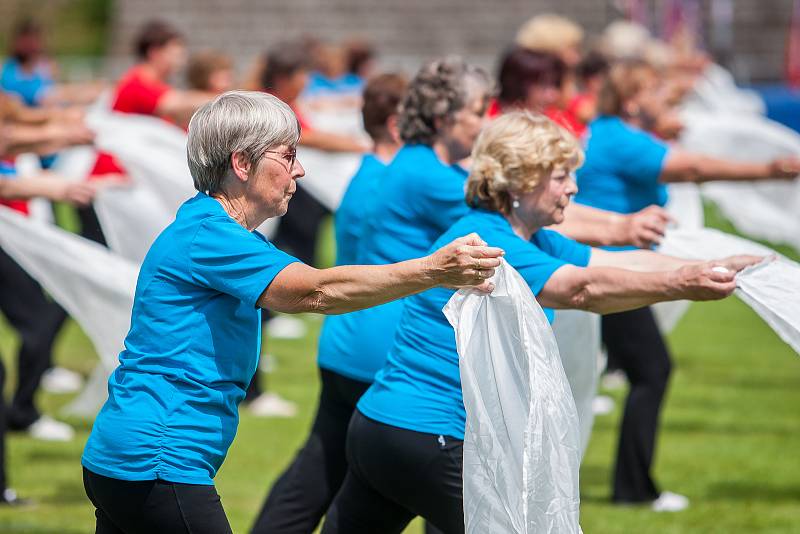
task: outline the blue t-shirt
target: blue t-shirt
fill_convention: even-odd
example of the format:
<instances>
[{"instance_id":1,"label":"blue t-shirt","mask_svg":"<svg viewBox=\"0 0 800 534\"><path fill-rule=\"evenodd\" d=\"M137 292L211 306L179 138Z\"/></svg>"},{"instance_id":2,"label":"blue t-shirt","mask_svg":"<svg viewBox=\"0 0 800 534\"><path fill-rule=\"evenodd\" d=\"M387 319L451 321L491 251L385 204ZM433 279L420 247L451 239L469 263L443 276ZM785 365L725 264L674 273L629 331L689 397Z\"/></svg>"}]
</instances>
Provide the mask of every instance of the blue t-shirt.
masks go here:
<instances>
[{"instance_id":1,"label":"blue t-shirt","mask_svg":"<svg viewBox=\"0 0 800 534\"><path fill-rule=\"evenodd\" d=\"M406 305L385 365L376 375L374 382L360 400L357 407L367 417L386 424L419 432L448 436L460 439L464 438L466 416L463 402L455 335L442 310L455 291L444 288L435 288L406 299ZM517 270L530 287L534 295L538 294L555 271L567 264L588 266L592 248L565 237L554 231L543 229L535 233L530 241L519 238L503 215L482 210L472 210L451 227L432 247L438 247L461 235L477 231L489 245L504 248L506 261ZM552 323L554 313L552 309L544 309L545 314Z\"/></svg>"},{"instance_id":2,"label":"blue t-shirt","mask_svg":"<svg viewBox=\"0 0 800 534\"><path fill-rule=\"evenodd\" d=\"M336 260L336 265L356 265L358 248L363 229L363 224L378 188L381 175L387 166L372 154L367 154L363 158L359 168L351 180L339 206L335 214Z\"/></svg>"},{"instance_id":3,"label":"blue t-shirt","mask_svg":"<svg viewBox=\"0 0 800 534\"><path fill-rule=\"evenodd\" d=\"M31 72L27 72L23 70L19 62L15 58L10 58L4 63L0 75L0 88L10 93L18 95L29 106L37 106L41 101L45 94L52 88L54 83L49 73L43 65L35 66Z\"/></svg>"},{"instance_id":4,"label":"blue t-shirt","mask_svg":"<svg viewBox=\"0 0 800 534\"><path fill-rule=\"evenodd\" d=\"M372 154L364 155L361 165L351 181L335 214L335 228L337 256L336 265L353 265L357 263L358 250L365 220L374 206L374 200L382 176L387 166ZM341 369L346 372L359 363L348 361L348 355L337 352L331 348L338 345L336 337L342 335L343 326L336 323L347 322L346 314L325 317L318 344L318 366L330 370ZM351 370L347 376L353 375Z\"/></svg>"},{"instance_id":5,"label":"blue t-shirt","mask_svg":"<svg viewBox=\"0 0 800 534\"><path fill-rule=\"evenodd\" d=\"M441 162L431 148L423 145L406 145L400 150L381 176L380 185L366 214L356 264L387 264L412 259L425 255L433 242L469 209L463 197L467 172L457 165L447 165ZM371 382L375 374L383 365L402 311L404 298L376 307L343 315L326 329L319 343L319 366L356 380Z\"/></svg>"},{"instance_id":6,"label":"blue t-shirt","mask_svg":"<svg viewBox=\"0 0 800 534\"><path fill-rule=\"evenodd\" d=\"M653 204L663 206L667 203L667 188L659 179L668 150L668 145L647 132L627 124L616 116L601 116L590 124L584 164L576 173L579 190L575 198L576 202L598 208L624 214L633 213Z\"/></svg>"},{"instance_id":7,"label":"blue t-shirt","mask_svg":"<svg viewBox=\"0 0 800 534\"><path fill-rule=\"evenodd\" d=\"M314 71L309 74L308 82L303 92L303 97L333 96L352 95L360 95L363 90L364 82L362 78L352 73L348 73L336 78L329 78L320 72Z\"/></svg>"},{"instance_id":8,"label":"blue t-shirt","mask_svg":"<svg viewBox=\"0 0 800 534\"><path fill-rule=\"evenodd\" d=\"M259 359L261 314L256 301L280 271L297 260L277 249L260 234L246 230L226 213L218 201L200 192L180 207L175 220L156 239L142 264L137 283L130 328L118 366L109 379L109 397L97 417L81 460L89 470L112 478L135 481L160 479L178 483L211 484L235 435L238 422L238 406L255 371Z\"/></svg>"},{"instance_id":9,"label":"blue t-shirt","mask_svg":"<svg viewBox=\"0 0 800 534\"><path fill-rule=\"evenodd\" d=\"M0 160L0 179L16 179L17 175L16 168L13 162L6 160Z\"/></svg>"}]
</instances>

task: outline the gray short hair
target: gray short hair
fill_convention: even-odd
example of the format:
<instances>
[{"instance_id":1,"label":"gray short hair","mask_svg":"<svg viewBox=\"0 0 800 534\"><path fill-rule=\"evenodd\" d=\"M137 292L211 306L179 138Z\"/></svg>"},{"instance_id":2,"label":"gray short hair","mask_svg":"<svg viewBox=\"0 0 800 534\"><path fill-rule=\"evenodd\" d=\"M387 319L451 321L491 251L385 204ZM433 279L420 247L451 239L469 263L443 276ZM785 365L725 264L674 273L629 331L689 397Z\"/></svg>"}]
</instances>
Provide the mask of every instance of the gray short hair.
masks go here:
<instances>
[{"instance_id":1,"label":"gray short hair","mask_svg":"<svg viewBox=\"0 0 800 534\"><path fill-rule=\"evenodd\" d=\"M296 146L300 136L300 125L294 113L288 105L276 97L267 93L251 91L228 91L202 106L191 118L188 130L187 160L196 190L210 194L219 191L225 175L231 168L231 155L235 152L241 152L247 155L253 165L257 165L267 150L280 145Z\"/></svg>"},{"instance_id":2,"label":"gray short hair","mask_svg":"<svg viewBox=\"0 0 800 534\"><path fill-rule=\"evenodd\" d=\"M489 97L492 85L488 74L482 69L469 64L457 56L449 56L428 62L417 73L408 86L405 97L399 106L398 125L401 139L406 143L432 145L440 133L437 128L438 120L446 123L451 120L454 114L470 103L466 99L473 97L473 92L477 89L485 91Z\"/></svg>"}]
</instances>

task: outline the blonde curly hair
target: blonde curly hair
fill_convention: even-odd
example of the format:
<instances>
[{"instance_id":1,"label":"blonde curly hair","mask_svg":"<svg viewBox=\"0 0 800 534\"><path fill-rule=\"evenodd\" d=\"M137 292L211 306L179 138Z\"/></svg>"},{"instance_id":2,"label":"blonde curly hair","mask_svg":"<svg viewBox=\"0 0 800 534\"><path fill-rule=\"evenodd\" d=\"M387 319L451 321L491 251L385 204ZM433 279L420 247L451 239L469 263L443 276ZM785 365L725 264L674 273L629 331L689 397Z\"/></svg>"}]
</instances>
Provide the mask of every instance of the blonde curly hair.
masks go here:
<instances>
[{"instance_id":1,"label":"blonde curly hair","mask_svg":"<svg viewBox=\"0 0 800 534\"><path fill-rule=\"evenodd\" d=\"M512 195L529 192L556 170L572 171L582 164L584 156L578 141L568 132L543 115L521 111L508 113L496 119L482 131L473 148L471 169L466 188L466 199L468 205L507 214L511 212Z\"/></svg>"}]
</instances>

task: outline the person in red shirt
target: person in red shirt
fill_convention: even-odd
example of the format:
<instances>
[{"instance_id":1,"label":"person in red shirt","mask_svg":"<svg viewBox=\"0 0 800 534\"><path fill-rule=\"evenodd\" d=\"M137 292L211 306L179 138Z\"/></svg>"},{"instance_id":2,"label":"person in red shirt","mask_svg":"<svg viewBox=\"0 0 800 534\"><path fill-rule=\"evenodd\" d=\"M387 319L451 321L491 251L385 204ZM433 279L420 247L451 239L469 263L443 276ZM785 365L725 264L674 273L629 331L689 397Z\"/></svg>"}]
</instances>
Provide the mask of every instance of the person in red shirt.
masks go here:
<instances>
[{"instance_id":1,"label":"person in red shirt","mask_svg":"<svg viewBox=\"0 0 800 534\"><path fill-rule=\"evenodd\" d=\"M543 114L578 137L575 124L564 115L553 111L562 95L561 88L567 68L561 58L551 53L534 51L520 47L513 47L501 59L498 77L499 92L494 106L488 112L498 115L518 108ZM555 229L571 238L595 246L631 245L646 248L658 243L663 236L670 219L666 211L657 206L650 206L638 212L625 216L573 203L567 208L565 220Z\"/></svg>"},{"instance_id":2,"label":"person in red shirt","mask_svg":"<svg viewBox=\"0 0 800 534\"><path fill-rule=\"evenodd\" d=\"M182 67L186 59L186 50L183 35L175 28L166 22L155 20L144 24L135 41L135 53L139 61L125 73L117 84L112 101L111 110L118 112L157 116L175 124L186 124L194 111L213 97L213 92L174 89L168 82L171 76ZM103 179L110 177L117 179L125 175L124 169L110 154L100 153L90 175L89 180ZM92 206L78 210L82 226L81 236L106 244Z\"/></svg>"}]
</instances>

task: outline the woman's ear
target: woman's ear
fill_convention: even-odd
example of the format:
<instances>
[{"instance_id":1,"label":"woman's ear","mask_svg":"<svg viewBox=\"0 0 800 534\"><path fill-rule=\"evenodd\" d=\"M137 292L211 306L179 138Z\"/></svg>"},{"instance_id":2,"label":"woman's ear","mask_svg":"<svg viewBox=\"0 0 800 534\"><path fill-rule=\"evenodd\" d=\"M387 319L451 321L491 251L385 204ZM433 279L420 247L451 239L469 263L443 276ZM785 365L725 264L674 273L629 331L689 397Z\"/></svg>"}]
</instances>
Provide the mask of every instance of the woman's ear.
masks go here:
<instances>
[{"instance_id":1,"label":"woman's ear","mask_svg":"<svg viewBox=\"0 0 800 534\"><path fill-rule=\"evenodd\" d=\"M235 152L231 154L231 168L233 169L234 173L242 182L246 182L248 180L252 165L250 158L244 152Z\"/></svg>"},{"instance_id":2,"label":"woman's ear","mask_svg":"<svg viewBox=\"0 0 800 534\"><path fill-rule=\"evenodd\" d=\"M639 104L629 101L624 104L623 108L624 114L628 117L634 118L639 116L641 110Z\"/></svg>"},{"instance_id":3,"label":"woman's ear","mask_svg":"<svg viewBox=\"0 0 800 534\"><path fill-rule=\"evenodd\" d=\"M386 121L386 128L388 133L392 140L396 144L400 144L401 140L398 123L398 115L394 114L388 117Z\"/></svg>"}]
</instances>

